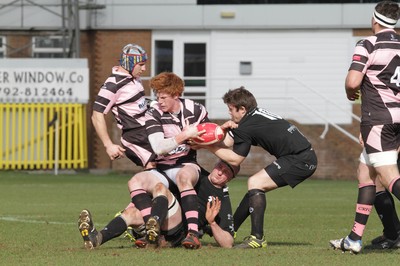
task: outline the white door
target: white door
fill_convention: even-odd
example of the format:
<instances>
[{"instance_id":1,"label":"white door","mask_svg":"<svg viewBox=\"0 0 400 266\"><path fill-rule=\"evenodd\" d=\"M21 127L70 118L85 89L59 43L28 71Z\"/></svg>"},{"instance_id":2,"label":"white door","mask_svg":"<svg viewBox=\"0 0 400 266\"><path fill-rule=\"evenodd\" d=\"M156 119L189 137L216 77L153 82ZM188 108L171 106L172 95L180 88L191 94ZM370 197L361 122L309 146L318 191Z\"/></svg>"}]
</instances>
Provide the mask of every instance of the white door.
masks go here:
<instances>
[{"instance_id":1,"label":"white door","mask_svg":"<svg viewBox=\"0 0 400 266\"><path fill-rule=\"evenodd\" d=\"M169 71L173 72L182 78L185 82L185 86L184 97L189 98L201 103L206 106L207 92L207 73L209 70L208 49L209 51L209 32L201 31L153 31L153 46L152 70L152 76L156 75L164 71Z\"/></svg>"}]
</instances>

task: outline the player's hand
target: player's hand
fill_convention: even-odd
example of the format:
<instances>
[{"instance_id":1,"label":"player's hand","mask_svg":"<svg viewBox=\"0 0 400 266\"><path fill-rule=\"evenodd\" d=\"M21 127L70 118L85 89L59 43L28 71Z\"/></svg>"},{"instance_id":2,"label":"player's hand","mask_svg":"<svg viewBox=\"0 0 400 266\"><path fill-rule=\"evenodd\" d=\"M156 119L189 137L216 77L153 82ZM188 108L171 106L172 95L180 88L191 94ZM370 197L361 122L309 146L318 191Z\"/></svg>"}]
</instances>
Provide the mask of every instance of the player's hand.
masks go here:
<instances>
[{"instance_id":1,"label":"player's hand","mask_svg":"<svg viewBox=\"0 0 400 266\"><path fill-rule=\"evenodd\" d=\"M346 90L346 92L348 100L353 101L354 101L360 98L360 92L359 90L353 91L355 90Z\"/></svg>"},{"instance_id":2,"label":"player's hand","mask_svg":"<svg viewBox=\"0 0 400 266\"><path fill-rule=\"evenodd\" d=\"M364 147L364 144L361 133L359 135L359 142L362 147Z\"/></svg>"},{"instance_id":3,"label":"player's hand","mask_svg":"<svg viewBox=\"0 0 400 266\"><path fill-rule=\"evenodd\" d=\"M230 120L228 121L227 121L223 124L220 126L224 131L228 129L237 128L238 126L239 125L234 122Z\"/></svg>"},{"instance_id":4,"label":"player's hand","mask_svg":"<svg viewBox=\"0 0 400 266\"><path fill-rule=\"evenodd\" d=\"M106 147L106 151L109 157L112 161L118 159L126 157L124 155L125 149L120 146L115 144L111 144Z\"/></svg>"},{"instance_id":5,"label":"player's hand","mask_svg":"<svg viewBox=\"0 0 400 266\"><path fill-rule=\"evenodd\" d=\"M184 128L182 132L185 134L185 139L189 139L197 137L197 138L201 139L201 135L207 131L204 130L198 131L197 126L195 125L189 125Z\"/></svg>"},{"instance_id":6,"label":"player's hand","mask_svg":"<svg viewBox=\"0 0 400 266\"><path fill-rule=\"evenodd\" d=\"M195 150L199 150L207 147L205 146L207 145L201 145L197 144L190 139L187 142L187 144L189 144L191 149Z\"/></svg>"},{"instance_id":7,"label":"player's hand","mask_svg":"<svg viewBox=\"0 0 400 266\"><path fill-rule=\"evenodd\" d=\"M220 210L221 206L221 202L218 197L210 197L211 199L212 200L207 202L207 207L206 214L205 216L209 224L212 224L215 220L215 218L218 214Z\"/></svg>"}]
</instances>

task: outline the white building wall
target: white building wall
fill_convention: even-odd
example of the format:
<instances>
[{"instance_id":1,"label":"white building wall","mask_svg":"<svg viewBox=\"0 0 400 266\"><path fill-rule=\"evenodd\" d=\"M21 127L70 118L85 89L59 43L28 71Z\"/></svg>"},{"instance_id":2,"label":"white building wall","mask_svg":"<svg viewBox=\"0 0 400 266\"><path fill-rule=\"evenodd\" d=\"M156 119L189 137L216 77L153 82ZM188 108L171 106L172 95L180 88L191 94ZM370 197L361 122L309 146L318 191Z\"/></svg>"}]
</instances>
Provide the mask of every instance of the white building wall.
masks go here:
<instances>
[{"instance_id":1,"label":"white building wall","mask_svg":"<svg viewBox=\"0 0 400 266\"><path fill-rule=\"evenodd\" d=\"M227 117L227 108L222 102L221 98L228 88L236 88L243 85L255 95L258 101L259 105L288 118L296 120L304 124L322 123L326 122L321 115L330 121L336 123L351 123L351 104L346 98L344 91L344 81L350 61L353 48L353 39L351 30L320 30L316 31L296 30L252 30L240 31L212 31L209 77L211 81L208 94L211 100L207 106L212 118L220 118ZM239 61L252 61L252 75L243 75L239 74Z\"/></svg>"},{"instance_id":2,"label":"white building wall","mask_svg":"<svg viewBox=\"0 0 400 266\"><path fill-rule=\"evenodd\" d=\"M195 0L98 0L90 2L97 5L100 9L88 9L83 6L90 1L81 0L80 5L80 29L212 29L252 29L256 28L267 29L289 29L302 28L311 29L334 28L355 28L370 27L370 18L375 4L273 4L225 5L197 5ZM0 0L0 29L56 29L62 27L62 13L61 0L37 0L33 1L17 0ZM222 13L232 13L232 17L225 18Z\"/></svg>"},{"instance_id":3,"label":"white building wall","mask_svg":"<svg viewBox=\"0 0 400 266\"><path fill-rule=\"evenodd\" d=\"M79 10L81 29L101 30L106 29L143 29L155 31L191 32L194 39L196 31L208 32L210 36L208 43L209 55L207 65L207 104L211 118L227 118L226 108L220 99L227 89L244 85L256 95L260 105L284 116L306 124L331 122L338 123L351 123L351 103L345 99L343 84L354 46L352 28L369 28L372 10L375 4L309 4L287 5L272 4L258 5L197 5L195 0L96 0L95 4L104 5L105 9ZM32 30L59 29L62 25L60 0L37 0L34 4L24 1L10 1L0 1L0 30ZM239 75L239 64L242 60L252 62L252 75ZM221 15L225 12L232 13L233 17L225 18ZM45 5L46 9L36 6L39 4Z\"/></svg>"}]
</instances>

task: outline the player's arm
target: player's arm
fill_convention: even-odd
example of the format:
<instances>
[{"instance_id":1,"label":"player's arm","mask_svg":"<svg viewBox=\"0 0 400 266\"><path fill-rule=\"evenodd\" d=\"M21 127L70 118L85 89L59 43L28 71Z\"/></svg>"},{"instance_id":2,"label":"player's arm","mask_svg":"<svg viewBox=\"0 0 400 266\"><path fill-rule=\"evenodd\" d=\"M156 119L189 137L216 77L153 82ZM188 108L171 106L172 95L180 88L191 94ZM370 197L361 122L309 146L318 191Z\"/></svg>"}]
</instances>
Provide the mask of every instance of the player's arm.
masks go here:
<instances>
[{"instance_id":1,"label":"player's arm","mask_svg":"<svg viewBox=\"0 0 400 266\"><path fill-rule=\"evenodd\" d=\"M216 242L222 247L226 248L230 248L233 246L234 240L233 236L229 232L224 230L215 222L215 218L218 214L220 212L221 206L221 201L217 198L219 197L212 197L212 201L211 202L207 202L206 219L209 224L212 231L213 236Z\"/></svg>"},{"instance_id":2,"label":"player's arm","mask_svg":"<svg viewBox=\"0 0 400 266\"><path fill-rule=\"evenodd\" d=\"M230 120L228 121L227 121L223 124L220 127L226 132L225 137L223 140L224 141L219 142L216 146L223 147L232 147L234 143L234 141L231 129L237 128L238 126L239 125Z\"/></svg>"},{"instance_id":3,"label":"player's arm","mask_svg":"<svg viewBox=\"0 0 400 266\"><path fill-rule=\"evenodd\" d=\"M125 149L118 145L113 143L108 133L107 127L105 119L104 114L100 112L94 110L91 117L93 125L99 137L103 144L106 149L106 151L111 160L112 160L123 157Z\"/></svg>"},{"instance_id":4,"label":"player's arm","mask_svg":"<svg viewBox=\"0 0 400 266\"><path fill-rule=\"evenodd\" d=\"M148 135L149 142L154 152L158 155L166 154L167 153L176 148L180 144L189 139L192 138L196 137L205 132L203 131L198 131L196 126L192 125L185 127L185 129L181 132L175 136L171 138L164 138L164 133L162 132L156 132Z\"/></svg>"},{"instance_id":5,"label":"player's arm","mask_svg":"<svg viewBox=\"0 0 400 266\"><path fill-rule=\"evenodd\" d=\"M225 135L225 137L222 142L217 143L218 145L216 146L222 147L229 148L227 147L232 147L234 143L234 140L231 134L231 131L228 131Z\"/></svg>"},{"instance_id":6,"label":"player's arm","mask_svg":"<svg viewBox=\"0 0 400 266\"><path fill-rule=\"evenodd\" d=\"M233 165L237 166L241 164L246 157L240 155L236 153L232 150L228 148L221 147L214 145L210 145L208 146L204 146L204 147L216 155L216 156L232 165Z\"/></svg>"},{"instance_id":7,"label":"player's arm","mask_svg":"<svg viewBox=\"0 0 400 266\"><path fill-rule=\"evenodd\" d=\"M345 88L347 97L350 101L354 101L358 99L359 99L360 93L360 86L364 77L364 73L354 70L349 70L349 71L346 77L345 84Z\"/></svg>"}]
</instances>

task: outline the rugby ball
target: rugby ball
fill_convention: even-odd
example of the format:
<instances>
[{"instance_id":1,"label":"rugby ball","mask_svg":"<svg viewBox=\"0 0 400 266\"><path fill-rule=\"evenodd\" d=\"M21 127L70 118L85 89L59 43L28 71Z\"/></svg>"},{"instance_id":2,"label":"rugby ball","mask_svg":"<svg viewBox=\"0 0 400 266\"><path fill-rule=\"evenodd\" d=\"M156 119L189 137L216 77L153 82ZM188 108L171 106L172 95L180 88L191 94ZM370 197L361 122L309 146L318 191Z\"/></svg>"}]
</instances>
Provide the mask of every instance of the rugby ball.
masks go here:
<instances>
[{"instance_id":1,"label":"rugby ball","mask_svg":"<svg viewBox=\"0 0 400 266\"><path fill-rule=\"evenodd\" d=\"M196 137L191 139L195 144L204 145L210 145L218 142L223 140L225 135L225 133L223 129L217 124L209 122L205 122L207 123L202 123L198 125L197 124L197 129L199 132L205 130L205 132L199 136L200 138Z\"/></svg>"}]
</instances>

